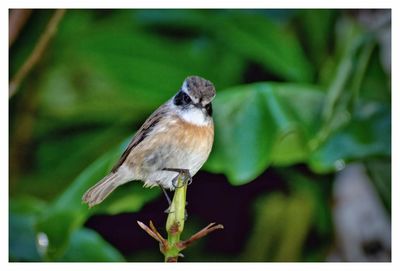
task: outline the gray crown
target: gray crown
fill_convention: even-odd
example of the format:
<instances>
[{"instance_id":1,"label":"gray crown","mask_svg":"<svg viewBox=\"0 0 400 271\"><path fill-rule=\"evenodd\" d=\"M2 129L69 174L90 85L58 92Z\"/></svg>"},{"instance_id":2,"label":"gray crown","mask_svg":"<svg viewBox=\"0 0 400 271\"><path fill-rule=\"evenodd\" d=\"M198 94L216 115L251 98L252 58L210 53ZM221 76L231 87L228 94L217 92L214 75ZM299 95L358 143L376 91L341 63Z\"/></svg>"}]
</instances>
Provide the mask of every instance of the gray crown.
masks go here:
<instances>
[{"instance_id":1,"label":"gray crown","mask_svg":"<svg viewBox=\"0 0 400 271\"><path fill-rule=\"evenodd\" d=\"M212 101L216 94L215 88L213 84L209 81L201 77L197 76L190 76L185 79L185 80L183 85L187 88L187 92L191 97L193 99L197 102L199 102L205 105L206 104L210 103Z\"/></svg>"}]
</instances>

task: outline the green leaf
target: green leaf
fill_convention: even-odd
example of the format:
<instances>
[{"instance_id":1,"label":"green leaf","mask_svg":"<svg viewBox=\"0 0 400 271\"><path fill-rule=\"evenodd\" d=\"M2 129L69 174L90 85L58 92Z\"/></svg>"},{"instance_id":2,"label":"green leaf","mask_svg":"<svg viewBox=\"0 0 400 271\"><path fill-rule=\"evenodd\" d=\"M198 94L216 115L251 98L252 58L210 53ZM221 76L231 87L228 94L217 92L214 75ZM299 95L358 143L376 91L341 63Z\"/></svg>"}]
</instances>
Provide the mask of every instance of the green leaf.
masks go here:
<instances>
[{"instance_id":1,"label":"green leaf","mask_svg":"<svg viewBox=\"0 0 400 271\"><path fill-rule=\"evenodd\" d=\"M258 198L255 202L255 210L256 216L254 216L253 228L241 256L242 260L259 262L262 261L271 261L273 257L273 254L276 249L280 236L280 232L284 224L286 204L288 202L286 197L280 193L274 193L270 195Z\"/></svg>"},{"instance_id":2,"label":"green leaf","mask_svg":"<svg viewBox=\"0 0 400 271\"><path fill-rule=\"evenodd\" d=\"M290 81L311 82L314 70L305 56L300 44L291 31L279 26L268 19L268 17L254 14L228 14L230 15L220 17L218 22L222 27L214 28L218 37L227 47L244 56L258 63L262 64L270 71Z\"/></svg>"},{"instance_id":3,"label":"green leaf","mask_svg":"<svg viewBox=\"0 0 400 271\"><path fill-rule=\"evenodd\" d=\"M391 156L391 123L390 108L381 104L374 102L365 102L359 105L353 120L337 132L331 135L309 158L309 165L315 172L322 173L330 172L342 168L346 162L352 161L358 159L364 159L368 157L379 156Z\"/></svg>"},{"instance_id":4,"label":"green leaf","mask_svg":"<svg viewBox=\"0 0 400 271\"><path fill-rule=\"evenodd\" d=\"M278 127L279 132L278 137L274 143L271 160L273 165L280 166L285 166L300 162L305 160L309 154L310 150L308 142L312 139L319 126L319 114L323 98L322 92L316 88L311 86L292 84L278 84L270 83L271 87L267 97L268 103L268 110L274 111L275 120L274 124Z\"/></svg>"},{"instance_id":5,"label":"green leaf","mask_svg":"<svg viewBox=\"0 0 400 271\"><path fill-rule=\"evenodd\" d=\"M167 10L163 9L154 9L150 10L137 10L135 14L139 25L165 27L167 24L170 29L186 30L186 32L201 29L203 29L212 25L210 21L206 20L215 13L213 10L188 9L183 12L179 9L171 9Z\"/></svg>"},{"instance_id":6,"label":"green leaf","mask_svg":"<svg viewBox=\"0 0 400 271\"><path fill-rule=\"evenodd\" d=\"M123 256L113 247L103 239L99 234L92 230L83 228L72 232L70 244L63 257L59 259L60 261L75 262L118 262L125 261Z\"/></svg>"},{"instance_id":7,"label":"green leaf","mask_svg":"<svg viewBox=\"0 0 400 271\"><path fill-rule=\"evenodd\" d=\"M49 244L46 256L50 259L58 259L63 255L68 246L70 239L72 233L84 223L89 216L95 213L100 213L113 214L126 211L138 211L146 202L150 201L159 195L159 190L142 188L142 184L138 182L118 188L115 192L100 205L90 209L86 205L82 203L81 198L85 191L88 189L108 173L110 169L116 161L122 151L121 147L105 155L97 160L79 175L65 191L54 202L49 209L46 209L39 218L36 227L38 232L46 234L49 240ZM127 141L121 146L126 146Z\"/></svg>"},{"instance_id":8,"label":"green leaf","mask_svg":"<svg viewBox=\"0 0 400 271\"><path fill-rule=\"evenodd\" d=\"M36 242L36 232L34 227L35 225L37 214L47 207L43 202L31 197L21 197L16 199L11 197L10 201L9 222L9 261L41 261L41 256L38 252Z\"/></svg>"},{"instance_id":9,"label":"green leaf","mask_svg":"<svg viewBox=\"0 0 400 271\"><path fill-rule=\"evenodd\" d=\"M378 101L385 103L388 105L391 103L391 80L389 79L390 75L387 75L384 70L381 63L380 58L383 53L381 52L382 48L376 47L371 56L371 58L368 64L365 76L363 77L363 81L361 87L360 96L367 99Z\"/></svg>"},{"instance_id":10,"label":"green leaf","mask_svg":"<svg viewBox=\"0 0 400 271\"><path fill-rule=\"evenodd\" d=\"M9 261L40 261L41 258L36 248L36 234L34 230L35 216L27 214L18 214L10 211L9 218L9 227L10 231L9 238Z\"/></svg>"},{"instance_id":11,"label":"green leaf","mask_svg":"<svg viewBox=\"0 0 400 271\"><path fill-rule=\"evenodd\" d=\"M287 166L292 165L296 163L304 161L309 153L308 147L304 143L304 139L299 131L295 129L284 136L284 137L277 141L272 150L272 155L271 159L274 166Z\"/></svg>"},{"instance_id":12,"label":"green leaf","mask_svg":"<svg viewBox=\"0 0 400 271\"><path fill-rule=\"evenodd\" d=\"M160 194L160 190L157 188L144 188L142 181L135 181L124 185L120 188L116 190L101 204L96 207L94 207L93 212L98 213L103 213L113 215L125 212L136 212L140 210L147 203L158 197Z\"/></svg>"},{"instance_id":13,"label":"green leaf","mask_svg":"<svg viewBox=\"0 0 400 271\"><path fill-rule=\"evenodd\" d=\"M101 20L97 20L95 16L84 15L81 19L82 12L78 11L71 11L66 13L65 17L54 42L55 51L51 51L50 65L38 87L42 90L41 105L42 114L55 117L59 120L72 120L76 123L85 122L111 121L117 119L126 112L130 112L129 118L137 122L135 117L144 111L150 111L164 102L178 90L185 77L192 74L198 74L213 80L220 72L215 65L216 61L213 56L218 53L215 49L215 44L206 39L200 43L195 39L179 42L173 42L138 27L135 20L135 13L131 11L117 11L110 13ZM81 20L87 27L80 27ZM69 38L74 35L74 39Z\"/></svg>"},{"instance_id":14,"label":"green leaf","mask_svg":"<svg viewBox=\"0 0 400 271\"><path fill-rule=\"evenodd\" d=\"M324 95L314 87L288 84L264 83L256 83L225 90L218 94L214 104L215 111L214 115L215 123L215 141L213 151L206 166L209 171L225 173L231 183L236 185L246 183L255 178L264 171L266 167L272 163L283 165L305 160L309 151L307 145L308 138L312 136L318 122L320 106ZM303 110L305 105L309 110Z\"/></svg>"},{"instance_id":15,"label":"green leaf","mask_svg":"<svg viewBox=\"0 0 400 271\"><path fill-rule=\"evenodd\" d=\"M43 258L47 260L55 260L62 257L69 244L71 233L77 228L83 224L83 215L79 211L74 208L69 209L55 209L50 207L44 211L44 213L38 217L35 226L36 232L38 236L42 236L42 238L46 240L46 244L41 247Z\"/></svg>"},{"instance_id":16,"label":"green leaf","mask_svg":"<svg viewBox=\"0 0 400 271\"><path fill-rule=\"evenodd\" d=\"M309 191L299 191L291 196L286 207L286 213L282 219L285 222L281 229L281 239L278 241L279 245L273 260L279 262L286 261L299 261L302 254L306 238L312 224L312 221L315 210L314 209L315 207L313 203Z\"/></svg>"},{"instance_id":17,"label":"green leaf","mask_svg":"<svg viewBox=\"0 0 400 271\"><path fill-rule=\"evenodd\" d=\"M308 54L309 56L319 68L323 62L328 54L328 50L333 39L331 32L332 33L334 26L334 21L337 11L329 9L305 9L300 11L300 22L302 29L301 34L303 34L302 40L306 43Z\"/></svg>"},{"instance_id":18,"label":"green leaf","mask_svg":"<svg viewBox=\"0 0 400 271\"><path fill-rule=\"evenodd\" d=\"M17 198L10 198L10 204L9 206L10 212L22 214L39 214L43 209L47 207L45 203L42 201L36 198L29 196L21 196Z\"/></svg>"},{"instance_id":19,"label":"green leaf","mask_svg":"<svg viewBox=\"0 0 400 271\"><path fill-rule=\"evenodd\" d=\"M331 200L330 198L332 194L331 189L331 175L319 175L310 173L306 174L300 173L292 168L280 168L276 170L277 174L283 179L287 181L291 191L300 191L304 194L307 194L312 203L314 211L314 227L315 233L324 236L329 235L332 230L331 211Z\"/></svg>"},{"instance_id":20,"label":"green leaf","mask_svg":"<svg viewBox=\"0 0 400 271\"><path fill-rule=\"evenodd\" d=\"M392 158L388 157L383 159L371 159L367 160L365 164L369 175L381 197L383 202L388 210L391 211L391 193L392 195L391 182L392 178L391 177L391 159Z\"/></svg>"},{"instance_id":21,"label":"green leaf","mask_svg":"<svg viewBox=\"0 0 400 271\"><path fill-rule=\"evenodd\" d=\"M272 116L265 109L262 94L257 91L245 90L241 91L236 89L224 92L224 94L219 95L215 103L215 108L218 108L214 115L216 124L216 130L215 149L222 152L221 158L224 160L225 172L233 184L242 184L254 178L263 171L269 161L269 156L275 135L274 127L269 128L268 123L272 122Z\"/></svg>"},{"instance_id":22,"label":"green leaf","mask_svg":"<svg viewBox=\"0 0 400 271\"><path fill-rule=\"evenodd\" d=\"M20 192L51 200L58 194L67 188L73 178L91 164L93 160L102 155L119 144L126 136L126 132L122 130L121 125L114 125L106 129L95 128L83 131L76 131L65 133L56 130L46 131L48 135L38 135L37 144L37 149L35 153L35 158L36 162L35 169L36 174L25 177L22 181L17 183L16 189ZM54 180L54 176L58 176L56 183Z\"/></svg>"},{"instance_id":23,"label":"green leaf","mask_svg":"<svg viewBox=\"0 0 400 271\"><path fill-rule=\"evenodd\" d=\"M321 109L325 98L324 93L313 86L279 83L257 83L225 90L218 94L214 104L215 136L215 141L213 150L205 168L212 172L226 174L230 182L235 185L248 183L264 171L269 165L286 166L301 162L306 163L316 172L332 172L348 161L379 155L390 155L390 110L387 106L375 102L361 101L354 111L354 116L347 115L344 127L330 131L329 137L318 145L315 151L311 146L315 136L321 127Z\"/></svg>"},{"instance_id":24,"label":"green leaf","mask_svg":"<svg viewBox=\"0 0 400 271\"><path fill-rule=\"evenodd\" d=\"M247 244L241 256L242 260L251 261L299 261L302 253L305 240L311 225L314 213L314 205L309 192L305 190L300 190L287 197L279 193L274 193L257 199L255 203L256 214L253 228Z\"/></svg>"}]
</instances>

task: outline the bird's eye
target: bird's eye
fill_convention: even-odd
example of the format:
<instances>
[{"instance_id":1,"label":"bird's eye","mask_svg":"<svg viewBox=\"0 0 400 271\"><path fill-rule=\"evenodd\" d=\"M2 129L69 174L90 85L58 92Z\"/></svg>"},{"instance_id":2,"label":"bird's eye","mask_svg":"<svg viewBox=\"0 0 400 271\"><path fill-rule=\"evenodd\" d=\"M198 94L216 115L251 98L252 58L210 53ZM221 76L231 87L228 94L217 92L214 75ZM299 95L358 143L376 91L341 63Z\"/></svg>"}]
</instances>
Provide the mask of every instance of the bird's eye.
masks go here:
<instances>
[{"instance_id":1,"label":"bird's eye","mask_svg":"<svg viewBox=\"0 0 400 271\"><path fill-rule=\"evenodd\" d=\"M183 100L185 104L188 104L192 102L191 97L190 99L189 95L184 92L182 92L183 94Z\"/></svg>"}]
</instances>

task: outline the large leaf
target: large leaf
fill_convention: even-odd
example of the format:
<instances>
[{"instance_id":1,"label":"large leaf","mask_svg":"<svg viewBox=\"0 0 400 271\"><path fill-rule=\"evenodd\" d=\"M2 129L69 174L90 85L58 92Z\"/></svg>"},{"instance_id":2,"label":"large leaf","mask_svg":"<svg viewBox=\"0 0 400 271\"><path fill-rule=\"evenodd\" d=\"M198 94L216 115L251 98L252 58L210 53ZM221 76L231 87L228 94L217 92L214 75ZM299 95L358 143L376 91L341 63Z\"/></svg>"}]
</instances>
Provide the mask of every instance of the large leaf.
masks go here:
<instances>
[{"instance_id":1,"label":"large leaf","mask_svg":"<svg viewBox=\"0 0 400 271\"><path fill-rule=\"evenodd\" d=\"M263 64L268 70L290 81L294 81L307 82L311 81L313 74L313 69L306 57L298 41L290 30L281 27L269 20L267 16L252 14L228 14L226 17L222 16L215 23L222 26L215 28L216 33L225 46L232 49L257 63Z\"/></svg>"},{"instance_id":2,"label":"large leaf","mask_svg":"<svg viewBox=\"0 0 400 271\"><path fill-rule=\"evenodd\" d=\"M318 113L323 96L320 91L313 87L288 84L258 83L226 90L218 94L215 103L215 142L212 154L207 164L207 169L212 171L225 173L233 184L241 184L249 182L263 172L267 166L273 163L280 165L294 163L305 159L308 152L307 139L312 136L319 118ZM304 110L305 105L309 110Z\"/></svg>"},{"instance_id":3,"label":"large leaf","mask_svg":"<svg viewBox=\"0 0 400 271\"><path fill-rule=\"evenodd\" d=\"M9 217L9 226L10 230L9 241L9 261L40 261L41 258L36 248L36 234L34 230L34 226L35 220L34 216L30 215L24 214L23 215L10 212Z\"/></svg>"},{"instance_id":4,"label":"large leaf","mask_svg":"<svg viewBox=\"0 0 400 271\"><path fill-rule=\"evenodd\" d=\"M276 135L276 131L275 127L268 127L268 123L272 122L272 116L265 108L262 96L258 91L235 91L235 90L226 95L221 95L214 106L218 109L215 114L216 128L215 151L220 152L221 159L225 162L225 172L231 181L237 185L256 177L256 175L261 173L269 161L269 154L271 153L272 143Z\"/></svg>"},{"instance_id":5,"label":"large leaf","mask_svg":"<svg viewBox=\"0 0 400 271\"><path fill-rule=\"evenodd\" d=\"M82 204L81 198L84 192L107 174L119 155L122 148L118 149L108 153L94 162L94 163L81 173L65 191L62 195L60 195L52 205L42 213L38 220L36 227L38 233L45 234L49 240L49 244L46 252L46 256L51 259L57 259L63 256L69 244L71 234L84 223L89 216L95 213L104 213L113 214L123 212L131 212L138 211L146 202L150 201L160 194L158 189L143 189L141 183L137 182L119 188L108 198L100 205L90 209L86 205ZM126 141L122 146L126 146Z\"/></svg>"},{"instance_id":6,"label":"large leaf","mask_svg":"<svg viewBox=\"0 0 400 271\"><path fill-rule=\"evenodd\" d=\"M34 198L26 197L21 198L12 199L10 205L9 225L10 229L9 250L9 255L10 261L40 261L44 259L55 259L48 256L49 241L54 242L54 238L49 240L48 232L37 231L37 221L47 210L51 209L51 207ZM57 259L61 261L124 261L122 255L114 248L100 237L100 235L93 231L88 229L78 229L72 231L69 242L65 246L66 251L64 255ZM68 222L62 214L59 217L53 216L54 220L52 224L54 228L53 231L58 231L61 237L65 233L63 223ZM69 217L73 220L73 216Z\"/></svg>"},{"instance_id":7,"label":"large leaf","mask_svg":"<svg viewBox=\"0 0 400 271\"><path fill-rule=\"evenodd\" d=\"M37 216L43 209L47 208L47 205L37 199L29 197L21 197L17 199L10 199L9 222L9 261L41 261L41 256L37 249L35 225Z\"/></svg>"},{"instance_id":8,"label":"large leaf","mask_svg":"<svg viewBox=\"0 0 400 271\"><path fill-rule=\"evenodd\" d=\"M121 125L114 125L107 129L91 128L79 132L74 129L66 132L62 130L50 131L45 135L39 135L38 144L35 154L36 165L35 166L35 174L24 177L21 182L17 183L14 189L27 194L33 195L51 200L65 189L78 174L87 167L97 158L116 146L126 137L127 133L122 129ZM54 176L58 176L56 182Z\"/></svg>"},{"instance_id":9,"label":"large leaf","mask_svg":"<svg viewBox=\"0 0 400 271\"><path fill-rule=\"evenodd\" d=\"M336 130L332 130L327 139L314 146L314 138L321 127L321 118L320 113L325 98L324 93L315 87L302 85L271 83L257 83L229 89L219 93L215 101L215 142L213 151L205 168L213 172L225 173L232 184L244 184L254 179L270 165L288 166L297 163L307 163L315 172L332 172L348 161L380 155L390 155L390 108L377 102L361 101L355 109L353 118L348 115L345 125Z\"/></svg>"},{"instance_id":10,"label":"large leaf","mask_svg":"<svg viewBox=\"0 0 400 271\"><path fill-rule=\"evenodd\" d=\"M118 262L125 261L122 255L117 250L104 240L103 240L99 234L92 230L87 229L83 228L75 231L72 235L70 245L61 259L60 257L60 261L77 262Z\"/></svg>"},{"instance_id":11,"label":"large leaf","mask_svg":"<svg viewBox=\"0 0 400 271\"><path fill-rule=\"evenodd\" d=\"M309 164L313 170L319 173L330 172L338 169L342 169L346 162L370 157L383 156L390 156L391 152L391 123L390 108L382 104L374 102L365 102L359 105L352 121L335 133L334 133L314 152L309 156Z\"/></svg>"}]
</instances>

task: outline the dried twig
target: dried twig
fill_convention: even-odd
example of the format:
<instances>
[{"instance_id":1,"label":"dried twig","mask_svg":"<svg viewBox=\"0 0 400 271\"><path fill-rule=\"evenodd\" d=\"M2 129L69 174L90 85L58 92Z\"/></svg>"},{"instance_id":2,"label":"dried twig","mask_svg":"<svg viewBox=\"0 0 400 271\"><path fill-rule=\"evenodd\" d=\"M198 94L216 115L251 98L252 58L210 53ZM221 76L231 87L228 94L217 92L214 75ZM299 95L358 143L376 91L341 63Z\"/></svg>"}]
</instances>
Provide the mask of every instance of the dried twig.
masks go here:
<instances>
[{"instance_id":1,"label":"dried twig","mask_svg":"<svg viewBox=\"0 0 400 271\"><path fill-rule=\"evenodd\" d=\"M9 49L15 41L19 35L22 29L29 18L33 10L29 9L14 9L10 11L9 20Z\"/></svg>"},{"instance_id":2,"label":"dried twig","mask_svg":"<svg viewBox=\"0 0 400 271\"><path fill-rule=\"evenodd\" d=\"M188 240L182 241L177 245L182 249L185 249L195 241L202 238L203 237L216 230L220 229L224 229L223 225L220 224L216 225L214 224L216 223L210 223L209 225L190 237Z\"/></svg>"},{"instance_id":3,"label":"dried twig","mask_svg":"<svg viewBox=\"0 0 400 271\"><path fill-rule=\"evenodd\" d=\"M161 243L163 243L164 238L159 238L159 234L156 233L146 225L142 222L141 221L137 221L138 225L152 237L156 240L160 242ZM152 224L151 220L150 223L151 224Z\"/></svg>"},{"instance_id":4,"label":"dried twig","mask_svg":"<svg viewBox=\"0 0 400 271\"><path fill-rule=\"evenodd\" d=\"M55 11L52 17L47 25L45 30L39 39L35 47L29 56L21 67L12 79L9 86L9 99L15 94L21 83L40 59L42 56L49 42L54 35L56 31L58 25L62 18L65 13L65 9L61 9Z\"/></svg>"}]
</instances>

